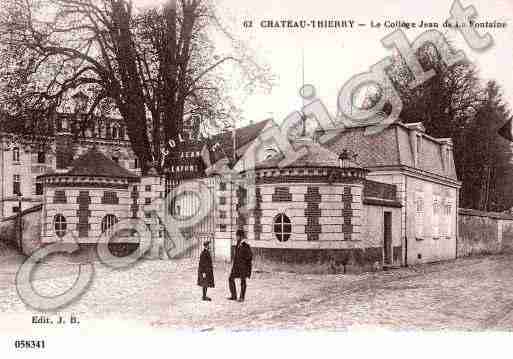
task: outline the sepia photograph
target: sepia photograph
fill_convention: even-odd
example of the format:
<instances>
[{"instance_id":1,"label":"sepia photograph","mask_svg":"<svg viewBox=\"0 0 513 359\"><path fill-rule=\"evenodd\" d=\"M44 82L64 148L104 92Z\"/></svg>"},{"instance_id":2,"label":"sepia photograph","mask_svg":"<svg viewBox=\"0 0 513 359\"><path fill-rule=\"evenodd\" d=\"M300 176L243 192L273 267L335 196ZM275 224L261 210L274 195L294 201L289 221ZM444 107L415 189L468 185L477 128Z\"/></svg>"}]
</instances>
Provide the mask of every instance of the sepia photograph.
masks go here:
<instances>
[{"instance_id":1,"label":"sepia photograph","mask_svg":"<svg viewBox=\"0 0 513 359\"><path fill-rule=\"evenodd\" d=\"M0 354L53 355L143 356L168 354L190 356L256 356L261 349L273 356L431 356L429 350L439 350L444 356L479 355L472 345L494 346L497 339L507 345L513 326L513 0L442 0L419 2L404 0L317 1L153 0L0 0Z\"/></svg>"}]
</instances>

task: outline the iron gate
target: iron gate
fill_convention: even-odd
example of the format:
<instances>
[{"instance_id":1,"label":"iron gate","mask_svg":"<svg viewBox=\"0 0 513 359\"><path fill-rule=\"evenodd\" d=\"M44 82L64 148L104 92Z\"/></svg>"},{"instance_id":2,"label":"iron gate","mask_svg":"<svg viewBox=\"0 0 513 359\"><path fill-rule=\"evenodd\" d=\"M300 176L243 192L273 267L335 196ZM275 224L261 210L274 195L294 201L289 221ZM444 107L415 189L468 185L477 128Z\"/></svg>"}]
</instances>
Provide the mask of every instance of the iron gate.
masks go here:
<instances>
[{"instance_id":1,"label":"iron gate","mask_svg":"<svg viewBox=\"0 0 513 359\"><path fill-rule=\"evenodd\" d=\"M211 201L212 206L206 217L192 227L186 228L181 231L185 239L184 241L175 241L171 238L166 239L171 241L174 248L174 254L173 258L199 258L203 248L203 244L206 240L210 241L211 252L213 260L215 260L215 241L216 219L216 203L215 199L216 183L216 178L208 177L188 181L200 181L207 185L210 195L212 196ZM198 200L198 197L193 195L190 196L182 195L170 202L172 208L168 208L170 214L176 218L185 217L193 215L201 204ZM166 187L166 195L185 181L175 180L167 180Z\"/></svg>"}]
</instances>

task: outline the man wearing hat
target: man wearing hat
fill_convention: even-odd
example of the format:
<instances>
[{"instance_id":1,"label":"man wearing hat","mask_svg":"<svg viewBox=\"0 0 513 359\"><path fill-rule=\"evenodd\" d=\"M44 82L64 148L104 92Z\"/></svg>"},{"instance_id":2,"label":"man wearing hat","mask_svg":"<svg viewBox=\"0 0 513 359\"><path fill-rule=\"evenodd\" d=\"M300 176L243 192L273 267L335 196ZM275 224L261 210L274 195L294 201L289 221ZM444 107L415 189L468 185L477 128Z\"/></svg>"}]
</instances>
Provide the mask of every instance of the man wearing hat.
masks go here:
<instances>
[{"instance_id":1,"label":"man wearing hat","mask_svg":"<svg viewBox=\"0 0 513 359\"><path fill-rule=\"evenodd\" d=\"M203 288L203 294L202 301L211 301L211 298L207 297L207 290L209 287L212 288L214 287L214 280L212 260L209 249L210 242L208 240L203 243L204 248L200 256L198 271L198 278L197 285Z\"/></svg>"},{"instance_id":2,"label":"man wearing hat","mask_svg":"<svg viewBox=\"0 0 513 359\"><path fill-rule=\"evenodd\" d=\"M245 232L241 229L237 229L236 236L237 241L234 253L232 270L229 279L229 287L231 295L228 299L231 300L237 300L237 294L235 282L235 278L240 278L241 282L241 292L239 301L243 302L245 298L246 288L246 278L250 278L252 269L252 252L250 247L245 240Z\"/></svg>"}]
</instances>

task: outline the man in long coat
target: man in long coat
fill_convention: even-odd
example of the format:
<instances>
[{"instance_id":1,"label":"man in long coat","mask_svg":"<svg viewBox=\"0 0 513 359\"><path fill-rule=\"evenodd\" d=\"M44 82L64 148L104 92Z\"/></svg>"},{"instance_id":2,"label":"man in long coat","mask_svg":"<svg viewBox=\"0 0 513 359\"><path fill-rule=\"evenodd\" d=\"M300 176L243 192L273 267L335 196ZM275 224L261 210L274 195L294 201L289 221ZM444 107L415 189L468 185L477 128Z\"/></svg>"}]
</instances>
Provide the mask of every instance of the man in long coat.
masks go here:
<instances>
[{"instance_id":1,"label":"man in long coat","mask_svg":"<svg viewBox=\"0 0 513 359\"><path fill-rule=\"evenodd\" d=\"M230 276L229 277L229 287L231 295L228 299L231 300L237 300L237 293L235 281L235 278L240 278L241 282L241 292L239 300L241 302L245 300L246 288L246 278L251 278L252 264L252 252L250 247L245 240L245 234L243 230L240 229L236 231L237 242L234 253L233 264Z\"/></svg>"},{"instance_id":2,"label":"man in long coat","mask_svg":"<svg viewBox=\"0 0 513 359\"><path fill-rule=\"evenodd\" d=\"M210 242L206 241L204 244L204 248L200 256L199 264L198 269L198 278L197 282L198 286L202 287L203 291L203 296L202 300L207 301L211 301L211 298L207 297L207 290L209 287L212 288L215 286L214 282L214 278L212 260L209 249Z\"/></svg>"}]
</instances>

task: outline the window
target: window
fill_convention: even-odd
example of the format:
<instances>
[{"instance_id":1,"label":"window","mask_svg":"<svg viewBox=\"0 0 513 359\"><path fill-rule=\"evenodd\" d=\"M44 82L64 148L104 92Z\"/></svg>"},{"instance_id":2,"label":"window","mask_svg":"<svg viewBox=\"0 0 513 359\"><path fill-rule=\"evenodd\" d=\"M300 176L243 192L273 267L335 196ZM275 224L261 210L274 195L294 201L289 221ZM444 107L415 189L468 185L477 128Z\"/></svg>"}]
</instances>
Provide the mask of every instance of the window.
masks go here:
<instances>
[{"instance_id":1,"label":"window","mask_svg":"<svg viewBox=\"0 0 513 359\"><path fill-rule=\"evenodd\" d=\"M45 152L41 151L39 153L38 151L37 158L37 163L40 164L45 164L46 160Z\"/></svg>"},{"instance_id":2,"label":"window","mask_svg":"<svg viewBox=\"0 0 513 359\"><path fill-rule=\"evenodd\" d=\"M219 197L219 204L221 205L225 205L226 203L226 197Z\"/></svg>"},{"instance_id":3,"label":"window","mask_svg":"<svg viewBox=\"0 0 513 359\"><path fill-rule=\"evenodd\" d=\"M415 217L415 235L417 239L422 239L424 234L423 232L424 222L424 204L423 195L421 192L417 192L415 196L415 204L416 208Z\"/></svg>"},{"instance_id":4,"label":"window","mask_svg":"<svg viewBox=\"0 0 513 359\"><path fill-rule=\"evenodd\" d=\"M107 231L113 226L117 223L117 219L115 215L109 214L103 217L101 224L101 229L102 233L106 232Z\"/></svg>"},{"instance_id":5,"label":"window","mask_svg":"<svg viewBox=\"0 0 513 359\"><path fill-rule=\"evenodd\" d=\"M151 198L145 198L145 203L146 205L150 205L151 203Z\"/></svg>"},{"instance_id":6,"label":"window","mask_svg":"<svg viewBox=\"0 0 513 359\"><path fill-rule=\"evenodd\" d=\"M225 191L227 186L226 187L226 183L224 182L220 182L219 189L221 191Z\"/></svg>"},{"instance_id":7,"label":"window","mask_svg":"<svg viewBox=\"0 0 513 359\"><path fill-rule=\"evenodd\" d=\"M67 203L67 201L66 194L64 190L55 190L54 195L54 202L52 203Z\"/></svg>"},{"instance_id":8,"label":"window","mask_svg":"<svg viewBox=\"0 0 513 359\"><path fill-rule=\"evenodd\" d=\"M177 216L181 216L181 207L180 205L176 205L172 208L174 208L173 213L173 215Z\"/></svg>"},{"instance_id":9,"label":"window","mask_svg":"<svg viewBox=\"0 0 513 359\"><path fill-rule=\"evenodd\" d=\"M443 211L444 229L443 235L447 238L451 238L451 218L452 206L450 202L446 201L443 207Z\"/></svg>"},{"instance_id":10,"label":"window","mask_svg":"<svg viewBox=\"0 0 513 359\"><path fill-rule=\"evenodd\" d=\"M434 196L433 207L432 224L431 222L432 228L432 234L433 238L437 239L440 235L440 221L441 203L439 197L440 196Z\"/></svg>"},{"instance_id":11,"label":"window","mask_svg":"<svg viewBox=\"0 0 513 359\"><path fill-rule=\"evenodd\" d=\"M113 126L112 129L112 137L113 139L117 139L118 137L118 128L117 126Z\"/></svg>"},{"instance_id":12,"label":"window","mask_svg":"<svg viewBox=\"0 0 513 359\"><path fill-rule=\"evenodd\" d=\"M290 239L291 232L292 227L291 223L290 218L284 214L279 214L275 217L274 222L274 232L279 242L284 242Z\"/></svg>"},{"instance_id":13,"label":"window","mask_svg":"<svg viewBox=\"0 0 513 359\"><path fill-rule=\"evenodd\" d=\"M19 147L14 147L13 150L13 162L19 162L20 160L20 151Z\"/></svg>"},{"instance_id":14,"label":"window","mask_svg":"<svg viewBox=\"0 0 513 359\"><path fill-rule=\"evenodd\" d=\"M220 210L219 213L219 218L223 219L227 218L227 212L223 210Z\"/></svg>"},{"instance_id":15,"label":"window","mask_svg":"<svg viewBox=\"0 0 513 359\"><path fill-rule=\"evenodd\" d=\"M147 192L151 192L152 188L151 185L146 185L145 188L146 193Z\"/></svg>"},{"instance_id":16,"label":"window","mask_svg":"<svg viewBox=\"0 0 513 359\"><path fill-rule=\"evenodd\" d=\"M140 160L136 157L134 161L135 162L134 164L135 168L140 168L139 161Z\"/></svg>"},{"instance_id":17,"label":"window","mask_svg":"<svg viewBox=\"0 0 513 359\"><path fill-rule=\"evenodd\" d=\"M152 218L152 213L150 211L146 211L144 214L145 218L148 219Z\"/></svg>"},{"instance_id":18,"label":"window","mask_svg":"<svg viewBox=\"0 0 513 359\"><path fill-rule=\"evenodd\" d=\"M58 237L62 237L65 235L67 226L66 224L66 220L64 216L60 214L56 214L54 218L54 224L55 232Z\"/></svg>"},{"instance_id":19,"label":"window","mask_svg":"<svg viewBox=\"0 0 513 359\"><path fill-rule=\"evenodd\" d=\"M422 151L422 137L421 135L417 135L417 154L419 155Z\"/></svg>"},{"instance_id":20,"label":"window","mask_svg":"<svg viewBox=\"0 0 513 359\"><path fill-rule=\"evenodd\" d=\"M220 232L226 232L227 230L227 225L225 224L220 224Z\"/></svg>"},{"instance_id":21,"label":"window","mask_svg":"<svg viewBox=\"0 0 513 359\"><path fill-rule=\"evenodd\" d=\"M125 131L123 126L122 125L119 129L119 137L120 139L124 139L125 137Z\"/></svg>"},{"instance_id":22,"label":"window","mask_svg":"<svg viewBox=\"0 0 513 359\"><path fill-rule=\"evenodd\" d=\"M43 195L43 183L37 182L36 185L36 195Z\"/></svg>"},{"instance_id":23,"label":"window","mask_svg":"<svg viewBox=\"0 0 513 359\"><path fill-rule=\"evenodd\" d=\"M104 191L101 203L104 204L119 204L119 198L117 197L117 193L114 191Z\"/></svg>"},{"instance_id":24,"label":"window","mask_svg":"<svg viewBox=\"0 0 513 359\"><path fill-rule=\"evenodd\" d=\"M21 190L20 175L16 174L14 175L13 176L13 194L16 195L21 195Z\"/></svg>"},{"instance_id":25,"label":"window","mask_svg":"<svg viewBox=\"0 0 513 359\"><path fill-rule=\"evenodd\" d=\"M17 206L13 206L12 209L12 213L14 214L19 212L19 207Z\"/></svg>"}]
</instances>

